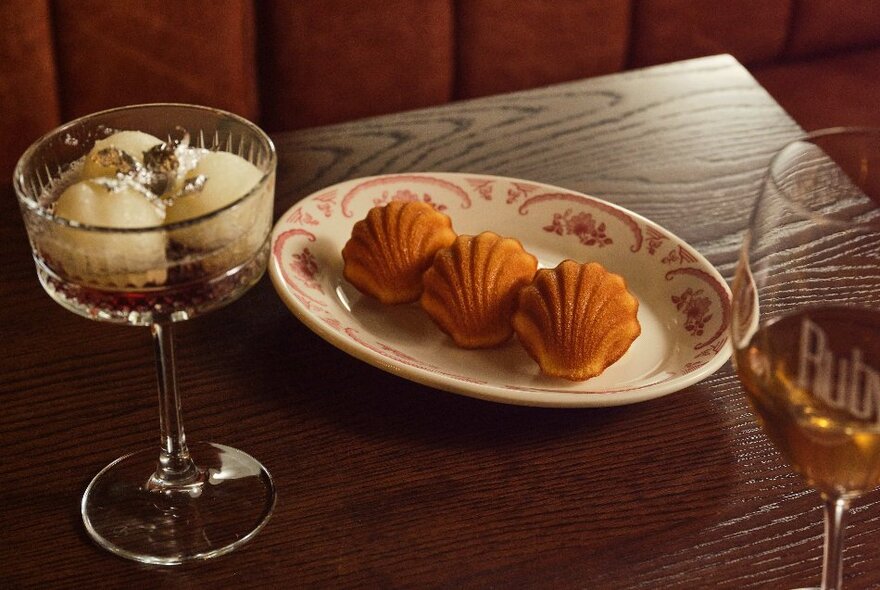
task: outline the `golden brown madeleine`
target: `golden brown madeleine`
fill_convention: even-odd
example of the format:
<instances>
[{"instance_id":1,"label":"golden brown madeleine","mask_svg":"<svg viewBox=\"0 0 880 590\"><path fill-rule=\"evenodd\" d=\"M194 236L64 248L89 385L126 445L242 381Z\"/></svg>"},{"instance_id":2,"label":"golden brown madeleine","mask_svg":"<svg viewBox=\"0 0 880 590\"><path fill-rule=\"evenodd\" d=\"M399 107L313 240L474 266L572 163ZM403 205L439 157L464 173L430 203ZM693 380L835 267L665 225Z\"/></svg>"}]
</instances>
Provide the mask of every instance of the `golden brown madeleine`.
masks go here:
<instances>
[{"instance_id":1,"label":"golden brown madeleine","mask_svg":"<svg viewBox=\"0 0 880 590\"><path fill-rule=\"evenodd\" d=\"M513 332L510 320L517 303L518 290L530 283L537 269L537 258L525 251L518 240L503 237L491 232L484 232L476 236L459 236L452 245L439 251L429 269L424 273L424 291L420 300L422 307L440 328L451 337L458 346L465 348L486 348L498 345L510 338Z\"/></svg>"},{"instance_id":2,"label":"golden brown madeleine","mask_svg":"<svg viewBox=\"0 0 880 590\"><path fill-rule=\"evenodd\" d=\"M364 219L354 224L351 237L343 248L342 255L344 263L343 276L360 291L386 304L402 303L416 301L422 292L422 275L429 266L438 250L451 244L456 238L450 219L426 203L393 201L385 205L372 208Z\"/></svg>"},{"instance_id":3,"label":"golden brown madeleine","mask_svg":"<svg viewBox=\"0 0 880 590\"><path fill-rule=\"evenodd\" d=\"M548 375L573 380L584 380L599 375L609 366L621 358L641 332L637 316L639 302L627 289L625 281L621 276L609 272L601 265L596 263L582 264L566 259L554 269L543 269L538 271L532 283L520 291L518 307L513 316L512 323L518 338L528 353L539 365L542 372Z\"/></svg>"}]
</instances>

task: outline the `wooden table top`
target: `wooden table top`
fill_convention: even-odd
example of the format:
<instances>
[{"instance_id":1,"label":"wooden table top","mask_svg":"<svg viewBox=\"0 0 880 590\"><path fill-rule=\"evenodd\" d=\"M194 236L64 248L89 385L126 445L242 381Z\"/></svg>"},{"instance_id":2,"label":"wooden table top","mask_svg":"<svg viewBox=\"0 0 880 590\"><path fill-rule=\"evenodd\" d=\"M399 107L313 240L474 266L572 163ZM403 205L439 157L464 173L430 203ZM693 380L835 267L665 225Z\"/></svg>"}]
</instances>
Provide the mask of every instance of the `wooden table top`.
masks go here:
<instances>
[{"instance_id":1,"label":"wooden table top","mask_svg":"<svg viewBox=\"0 0 880 590\"><path fill-rule=\"evenodd\" d=\"M152 349L148 331L87 321L54 304L38 284L11 187L3 191L0 237L2 241L0 412L0 587L326 588L331 587L560 588L786 588L819 583L823 527L819 496L790 471L754 422L729 363L707 380L668 396L631 406L597 409L542 409L491 403L423 387L357 361L310 333L283 305L266 277L240 301L176 329L179 378L189 439L223 442L259 457L275 477L280 499L270 523L247 546L214 561L172 568L140 565L113 556L90 543L79 517L80 494L97 471L119 455L157 443L158 424ZM769 156L800 129L734 59L719 56L530 91L276 136L279 159L276 215L311 192L348 178L400 171L467 171L533 179L598 196L644 215L685 239L730 279L743 229ZM872 492L857 502L845 549L848 588L880 587L880 496Z\"/></svg>"}]
</instances>

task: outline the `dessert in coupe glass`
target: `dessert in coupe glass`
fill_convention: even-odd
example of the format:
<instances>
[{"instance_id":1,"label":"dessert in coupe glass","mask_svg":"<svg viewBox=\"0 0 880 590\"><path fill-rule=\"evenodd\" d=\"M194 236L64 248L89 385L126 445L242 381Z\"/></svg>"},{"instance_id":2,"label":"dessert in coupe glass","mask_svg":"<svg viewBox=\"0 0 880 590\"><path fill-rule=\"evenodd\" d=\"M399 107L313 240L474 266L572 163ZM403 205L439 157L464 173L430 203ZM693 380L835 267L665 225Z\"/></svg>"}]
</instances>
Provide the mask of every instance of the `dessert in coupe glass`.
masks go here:
<instances>
[{"instance_id":1,"label":"dessert in coupe glass","mask_svg":"<svg viewBox=\"0 0 880 590\"><path fill-rule=\"evenodd\" d=\"M845 521L851 500L880 484L880 129L836 129L816 132L785 146L772 160L744 242L733 286L733 319L731 326L735 365L757 419L784 457L821 495L825 504L825 540L822 589L842 588L842 555Z\"/></svg>"},{"instance_id":2,"label":"dessert in coupe glass","mask_svg":"<svg viewBox=\"0 0 880 590\"><path fill-rule=\"evenodd\" d=\"M155 347L159 395L160 446L129 454L108 465L91 481L82 499L81 510L86 529L99 545L123 557L150 563L173 564L225 554L249 540L264 526L274 507L275 491L271 477L261 464L244 452L216 443L187 443L175 377L172 325L233 302L259 280L266 266L273 209L276 156L272 142L258 127L235 115L210 108L177 104L155 104L117 108L77 119L43 136L22 155L13 179L41 284L52 298L68 310L94 320L150 327Z\"/></svg>"}]
</instances>

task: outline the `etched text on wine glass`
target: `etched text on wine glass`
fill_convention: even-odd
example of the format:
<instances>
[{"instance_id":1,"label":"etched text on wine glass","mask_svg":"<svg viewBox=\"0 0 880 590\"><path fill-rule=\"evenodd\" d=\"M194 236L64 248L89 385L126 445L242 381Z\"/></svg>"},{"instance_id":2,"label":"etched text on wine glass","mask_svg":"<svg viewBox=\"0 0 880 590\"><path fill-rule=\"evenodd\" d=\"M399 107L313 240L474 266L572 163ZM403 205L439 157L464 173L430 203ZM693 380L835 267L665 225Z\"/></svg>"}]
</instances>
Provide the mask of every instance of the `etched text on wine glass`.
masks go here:
<instances>
[{"instance_id":1,"label":"etched text on wine glass","mask_svg":"<svg viewBox=\"0 0 880 590\"><path fill-rule=\"evenodd\" d=\"M847 412L857 419L874 421L880 423L880 372L865 363L863 351L857 347L850 348L848 357L838 355L829 343L829 337L823 329L809 318L804 317L802 321L799 348L798 385L832 407Z\"/></svg>"}]
</instances>

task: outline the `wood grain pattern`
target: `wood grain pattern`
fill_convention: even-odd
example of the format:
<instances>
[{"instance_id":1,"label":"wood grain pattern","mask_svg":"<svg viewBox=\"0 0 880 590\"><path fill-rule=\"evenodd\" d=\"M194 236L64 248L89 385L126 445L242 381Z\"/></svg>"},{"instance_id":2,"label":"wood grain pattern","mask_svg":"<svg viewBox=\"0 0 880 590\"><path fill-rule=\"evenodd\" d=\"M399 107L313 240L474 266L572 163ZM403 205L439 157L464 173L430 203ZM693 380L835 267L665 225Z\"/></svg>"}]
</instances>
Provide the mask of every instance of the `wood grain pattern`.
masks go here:
<instances>
[{"instance_id":1,"label":"wood grain pattern","mask_svg":"<svg viewBox=\"0 0 880 590\"><path fill-rule=\"evenodd\" d=\"M3 280L0 301L3 354L0 363L0 442L4 458L0 463L0 586L14 588L171 586L181 588L370 587L507 588L769 588L806 586L819 580L822 523L819 497L791 473L755 424L730 366L682 392L634 406L587 410L552 410L492 404L415 385L356 361L319 339L292 317L265 280L236 304L179 327L178 360L189 438L213 440L243 448L262 460L274 475L281 497L269 526L240 551L207 563L168 569L131 564L101 551L88 541L78 516L78 498L94 473L119 454L154 443L158 426L148 332L88 322L61 309L40 290L10 189L2 199ZM532 91L277 136L280 159L277 213L312 191L347 178L408 170L470 171L528 178L604 197L651 218L687 240L730 278L748 213L770 154L800 130L732 57L715 57ZM859 501L846 550L848 588L880 588L880 561L874 542L880 532L880 496L873 492Z\"/></svg>"}]
</instances>

